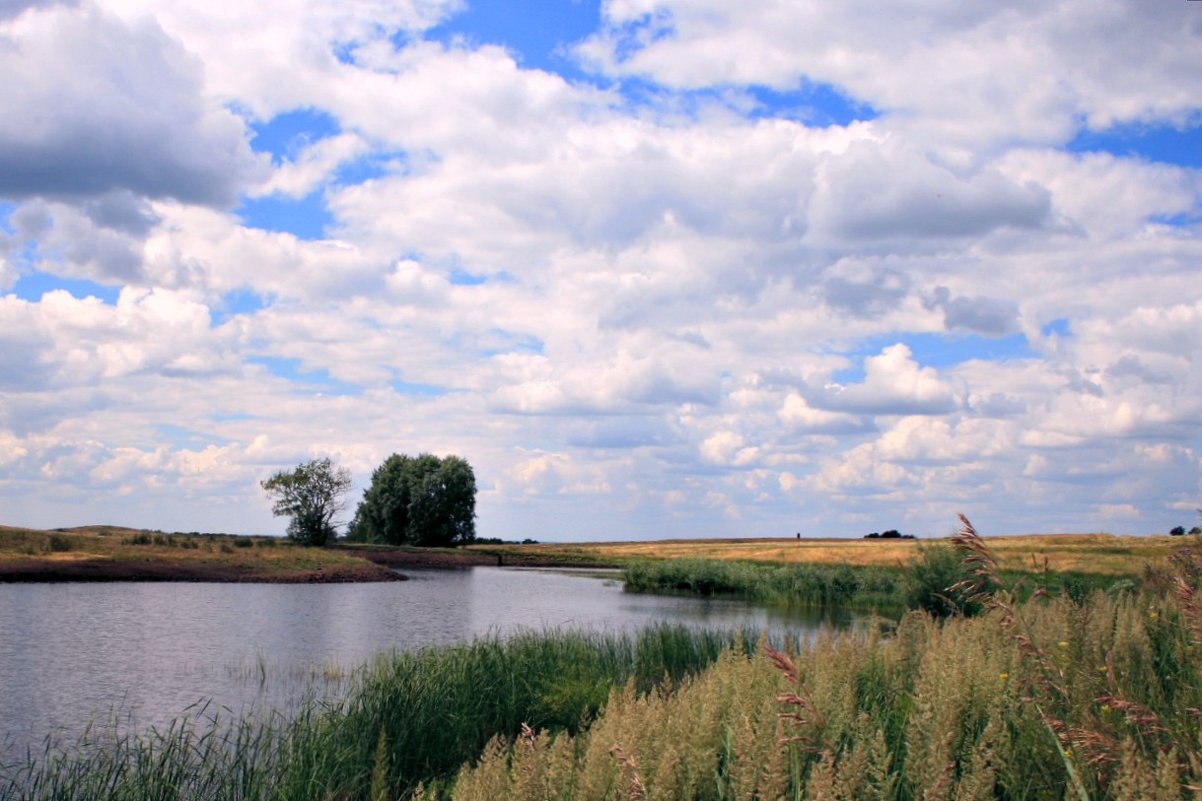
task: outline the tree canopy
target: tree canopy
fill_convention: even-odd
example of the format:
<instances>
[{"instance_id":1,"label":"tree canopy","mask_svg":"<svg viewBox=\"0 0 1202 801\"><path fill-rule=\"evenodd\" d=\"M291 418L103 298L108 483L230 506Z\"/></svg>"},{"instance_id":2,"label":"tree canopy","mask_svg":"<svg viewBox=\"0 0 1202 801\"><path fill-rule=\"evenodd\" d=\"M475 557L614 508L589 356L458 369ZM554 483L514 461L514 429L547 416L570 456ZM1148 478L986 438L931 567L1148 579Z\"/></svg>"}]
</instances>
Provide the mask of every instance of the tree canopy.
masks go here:
<instances>
[{"instance_id":1,"label":"tree canopy","mask_svg":"<svg viewBox=\"0 0 1202 801\"><path fill-rule=\"evenodd\" d=\"M439 457L426 453L415 456L392 454L373 472L371 484L364 493L348 532L348 538L359 541L426 546L449 546L473 541L475 537L475 504L476 484L473 470L466 460L457 456Z\"/></svg>"},{"instance_id":2,"label":"tree canopy","mask_svg":"<svg viewBox=\"0 0 1202 801\"><path fill-rule=\"evenodd\" d=\"M329 458L320 458L300 464L294 470L277 472L261 483L262 488L274 499L273 515L291 517L287 530L289 537L304 545L324 545L335 536L334 516L345 509L344 496L351 486L351 475L345 468L336 468Z\"/></svg>"}]
</instances>

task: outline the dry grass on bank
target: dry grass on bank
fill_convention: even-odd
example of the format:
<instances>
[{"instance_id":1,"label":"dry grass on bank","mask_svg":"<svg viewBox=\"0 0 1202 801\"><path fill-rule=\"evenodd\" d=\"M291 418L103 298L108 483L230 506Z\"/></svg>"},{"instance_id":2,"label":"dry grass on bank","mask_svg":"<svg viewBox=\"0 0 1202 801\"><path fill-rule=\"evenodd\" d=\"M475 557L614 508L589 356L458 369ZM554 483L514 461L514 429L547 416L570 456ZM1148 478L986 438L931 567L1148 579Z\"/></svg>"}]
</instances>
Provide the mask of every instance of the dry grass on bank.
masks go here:
<instances>
[{"instance_id":1,"label":"dry grass on bank","mask_svg":"<svg viewBox=\"0 0 1202 801\"><path fill-rule=\"evenodd\" d=\"M183 572L185 578L204 578L213 570L212 578L271 579L324 571L373 570L377 569L360 557L336 550L301 547L281 538L199 533L169 533L111 526L87 526L46 531L0 525L0 571L26 572L36 566L58 565L65 569L95 568L101 576L106 565L120 565L122 570L137 570L139 565L149 565Z\"/></svg>"}]
</instances>

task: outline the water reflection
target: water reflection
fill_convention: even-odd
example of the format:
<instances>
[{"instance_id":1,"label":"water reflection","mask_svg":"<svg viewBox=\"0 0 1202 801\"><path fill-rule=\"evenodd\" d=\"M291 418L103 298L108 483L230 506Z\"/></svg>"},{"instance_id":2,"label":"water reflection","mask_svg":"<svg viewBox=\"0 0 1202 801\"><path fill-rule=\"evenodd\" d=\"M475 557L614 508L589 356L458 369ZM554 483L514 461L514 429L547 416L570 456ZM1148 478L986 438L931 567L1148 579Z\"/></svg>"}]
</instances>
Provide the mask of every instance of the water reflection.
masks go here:
<instances>
[{"instance_id":1,"label":"water reflection","mask_svg":"<svg viewBox=\"0 0 1202 801\"><path fill-rule=\"evenodd\" d=\"M822 623L815 617L725 600L626 594L615 580L573 572L482 567L468 570L405 570L410 581L384 584L287 585L176 583L48 584L0 584L0 731L9 737L0 754L35 747L49 731L76 733L91 719L105 720L114 709L139 725L163 725L203 698L234 710L284 707L312 687L335 693L343 688L347 670L384 651L458 642L479 636L554 628L629 632L660 621L699 626L752 628L806 634Z\"/></svg>"}]
</instances>

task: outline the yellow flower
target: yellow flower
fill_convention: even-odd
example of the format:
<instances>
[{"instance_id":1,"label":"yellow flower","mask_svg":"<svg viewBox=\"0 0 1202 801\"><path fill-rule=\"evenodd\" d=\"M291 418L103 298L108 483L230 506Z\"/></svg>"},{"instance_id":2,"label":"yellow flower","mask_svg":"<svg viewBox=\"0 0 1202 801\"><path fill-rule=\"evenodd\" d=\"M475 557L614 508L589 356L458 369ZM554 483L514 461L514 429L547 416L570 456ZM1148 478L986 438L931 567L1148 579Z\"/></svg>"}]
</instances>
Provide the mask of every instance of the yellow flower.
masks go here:
<instances>
[{"instance_id":1,"label":"yellow flower","mask_svg":"<svg viewBox=\"0 0 1202 801\"><path fill-rule=\"evenodd\" d=\"M1008 678L1008 673L1004 672L1003 672L999 674L999 679L1003 682L1005 682Z\"/></svg>"},{"instance_id":2,"label":"yellow flower","mask_svg":"<svg viewBox=\"0 0 1202 801\"><path fill-rule=\"evenodd\" d=\"M1107 713L1111 711L1111 707L1107 704L1103 704L1100 708L1102 713Z\"/></svg>"},{"instance_id":3,"label":"yellow flower","mask_svg":"<svg viewBox=\"0 0 1202 801\"><path fill-rule=\"evenodd\" d=\"M1058 643L1058 644L1061 649L1067 649L1069 645L1068 641L1063 640Z\"/></svg>"},{"instance_id":4,"label":"yellow flower","mask_svg":"<svg viewBox=\"0 0 1202 801\"><path fill-rule=\"evenodd\" d=\"M1154 610L1153 610L1149 612L1149 618L1153 620L1157 619L1158 615L1158 613Z\"/></svg>"},{"instance_id":5,"label":"yellow flower","mask_svg":"<svg viewBox=\"0 0 1202 801\"><path fill-rule=\"evenodd\" d=\"M1106 673L1108 670L1108 666L1106 665L1099 665L1097 670L1101 673Z\"/></svg>"}]
</instances>

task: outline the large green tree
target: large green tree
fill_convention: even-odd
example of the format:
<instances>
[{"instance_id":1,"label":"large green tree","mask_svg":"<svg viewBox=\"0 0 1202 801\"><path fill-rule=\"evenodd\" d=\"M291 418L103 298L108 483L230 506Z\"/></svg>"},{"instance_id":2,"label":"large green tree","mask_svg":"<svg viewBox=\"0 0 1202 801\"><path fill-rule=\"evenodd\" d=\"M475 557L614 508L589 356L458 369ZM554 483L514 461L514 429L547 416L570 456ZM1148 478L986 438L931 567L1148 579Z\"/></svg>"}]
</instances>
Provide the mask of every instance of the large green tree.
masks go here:
<instances>
[{"instance_id":1,"label":"large green tree","mask_svg":"<svg viewBox=\"0 0 1202 801\"><path fill-rule=\"evenodd\" d=\"M470 542L475 539L475 504L476 484L473 470L466 460L457 456L438 457L430 454L414 456L392 454L373 472L371 484L365 491L349 530L348 537L359 541L428 546L447 546Z\"/></svg>"},{"instance_id":2,"label":"large green tree","mask_svg":"<svg viewBox=\"0 0 1202 801\"><path fill-rule=\"evenodd\" d=\"M344 497L351 485L351 477L348 469L335 467L329 457L304 462L291 471L279 471L260 484L273 500L273 515L291 517L287 530L288 536L301 544L317 546L324 545L335 536L334 516L345 509Z\"/></svg>"}]
</instances>

